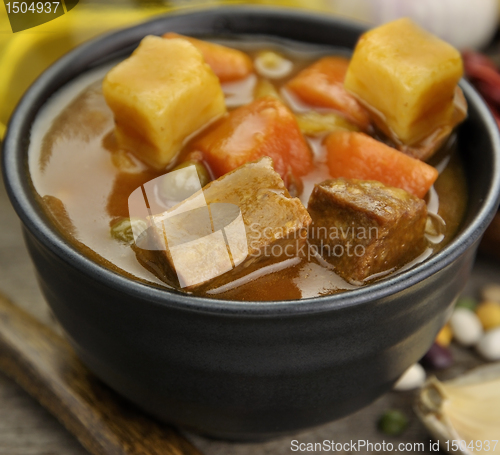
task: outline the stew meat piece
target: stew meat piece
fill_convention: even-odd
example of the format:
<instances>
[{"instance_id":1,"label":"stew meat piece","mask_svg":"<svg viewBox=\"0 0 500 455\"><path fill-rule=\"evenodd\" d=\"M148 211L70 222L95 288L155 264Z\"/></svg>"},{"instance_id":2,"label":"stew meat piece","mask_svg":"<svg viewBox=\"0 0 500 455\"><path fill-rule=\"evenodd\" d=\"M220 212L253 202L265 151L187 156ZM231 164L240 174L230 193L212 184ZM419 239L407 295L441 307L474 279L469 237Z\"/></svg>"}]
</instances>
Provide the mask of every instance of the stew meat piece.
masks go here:
<instances>
[{"instance_id":1,"label":"stew meat piece","mask_svg":"<svg viewBox=\"0 0 500 455\"><path fill-rule=\"evenodd\" d=\"M336 272L349 282L359 283L376 274L400 267L415 258L425 247L424 233L427 215L427 209L424 201L401 189L386 186L380 182L340 178L325 181L315 186L309 201L308 209L313 221L309 231L309 243L316 246L325 260L334 266Z\"/></svg>"},{"instance_id":2,"label":"stew meat piece","mask_svg":"<svg viewBox=\"0 0 500 455\"><path fill-rule=\"evenodd\" d=\"M137 257L143 265L169 284L189 290L219 287L259 268L297 256L307 238L307 229L311 222L311 218L299 199L291 197L278 173L274 171L271 158L265 157L258 161L246 164L214 181L170 210L150 218L156 252L136 248Z\"/></svg>"}]
</instances>

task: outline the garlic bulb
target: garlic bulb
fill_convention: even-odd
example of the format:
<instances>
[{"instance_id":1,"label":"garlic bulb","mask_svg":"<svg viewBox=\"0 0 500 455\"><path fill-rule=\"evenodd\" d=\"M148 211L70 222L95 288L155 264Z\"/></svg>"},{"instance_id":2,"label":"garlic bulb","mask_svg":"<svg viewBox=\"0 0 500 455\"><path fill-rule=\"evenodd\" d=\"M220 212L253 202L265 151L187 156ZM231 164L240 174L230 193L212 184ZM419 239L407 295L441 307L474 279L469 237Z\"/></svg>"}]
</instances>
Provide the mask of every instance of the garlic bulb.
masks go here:
<instances>
[{"instance_id":1,"label":"garlic bulb","mask_svg":"<svg viewBox=\"0 0 500 455\"><path fill-rule=\"evenodd\" d=\"M435 439L439 441L442 450L455 454L471 455L481 453L500 453L500 442L495 446L495 440L500 440L500 363L496 363L477 368L456 379L442 383L434 377L427 381L419 395L415 410L420 419ZM458 449L452 445L455 440L459 443Z\"/></svg>"},{"instance_id":2,"label":"garlic bulb","mask_svg":"<svg viewBox=\"0 0 500 455\"><path fill-rule=\"evenodd\" d=\"M496 30L498 18L498 0L326 0L328 6L336 13L359 19L378 25L402 17L408 17L424 28L450 43L459 49L484 47L491 40Z\"/></svg>"}]
</instances>

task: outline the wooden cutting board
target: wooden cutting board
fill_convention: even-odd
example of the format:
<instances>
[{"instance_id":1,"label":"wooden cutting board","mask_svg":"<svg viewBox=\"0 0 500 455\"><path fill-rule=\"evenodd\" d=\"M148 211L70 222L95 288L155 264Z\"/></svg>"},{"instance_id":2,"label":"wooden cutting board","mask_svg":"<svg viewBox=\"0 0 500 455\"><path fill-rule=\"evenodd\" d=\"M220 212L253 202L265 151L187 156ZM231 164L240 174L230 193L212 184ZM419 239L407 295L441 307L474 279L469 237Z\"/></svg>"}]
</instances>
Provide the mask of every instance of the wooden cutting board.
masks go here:
<instances>
[{"instance_id":1,"label":"wooden cutting board","mask_svg":"<svg viewBox=\"0 0 500 455\"><path fill-rule=\"evenodd\" d=\"M93 455L202 455L197 449L174 429L147 417L102 383L82 364L69 344L52 330L12 303L0 294L0 369L13 379L61 422L80 442Z\"/></svg>"}]
</instances>

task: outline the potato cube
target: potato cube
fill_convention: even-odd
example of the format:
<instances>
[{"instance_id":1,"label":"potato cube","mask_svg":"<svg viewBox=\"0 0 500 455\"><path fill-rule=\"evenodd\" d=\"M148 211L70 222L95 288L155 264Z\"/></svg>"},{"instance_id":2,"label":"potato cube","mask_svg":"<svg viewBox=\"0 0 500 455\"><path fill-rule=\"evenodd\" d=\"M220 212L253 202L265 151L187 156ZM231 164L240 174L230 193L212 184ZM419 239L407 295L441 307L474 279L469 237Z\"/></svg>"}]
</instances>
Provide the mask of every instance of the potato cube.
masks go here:
<instances>
[{"instance_id":1,"label":"potato cube","mask_svg":"<svg viewBox=\"0 0 500 455\"><path fill-rule=\"evenodd\" d=\"M200 52L186 40L180 39L167 40L153 36L146 36L131 56L113 68L106 76L103 83L103 92L107 103L114 114L116 126L115 132L119 145L135 154L140 159L157 169L163 169L179 151L186 138L226 111L223 93L218 79L210 68L204 61Z\"/></svg>"},{"instance_id":2,"label":"potato cube","mask_svg":"<svg viewBox=\"0 0 500 455\"><path fill-rule=\"evenodd\" d=\"M424 201L401 189L385 186L381 182L339 178L325 181L315 186L308 204L308 210L313 221L309 229L309 243L316 246L325 260L333 265L337 273L351 283L360 283L376 274L388 272L409 262L422 252L425 246L424 234L427 215L427 209Z\"/></svg>"},{"instance_id":3,"label":"potato cube","mask_svg":"<svg viewBox=\"0 0 500 455\"><path fill-rule=\"evenodd\" d=\"M169 284L187 289L220 287L250 273L258 268L298 256L300 250L306 242L308 226L312 220L299 199L290 197L281 178L273 169L272 160L266 157L256 162L246 164L210 183L192 196L166 212L151 217L153 232L153 244L158 246L155 251L136 250L139 261Z\"/></svg>"},{"instance_id":4,"label":"potato cube","mask_svg":"<svg viewBox=\"0 0 500 455\"><path fill-rule=\"evenodd\" d=\"M279 100L271 96L267 96L256 100L248 105L239 108L233 111L195 144L195 148L203 152L209 165L216 175L220 176L244 164L265 156L272 158L275 170L286 180L290 177L290 173L297 177L303 175L309 171L312 165L312 154L301 132L295 117L289 109Z\"/></svg>"},{"instance_id":5,"label":"potato cube","mask_svg":"<svg viewBox=\"0 0 500 455\"><path fill-rule=\"evenodd\" d=\"M379 127L387 134L394 133L400 141L407 145L412 145L428 137L438 128L453 122L455 89L463 73L463 67L460 53L450 45L422 29L406 17L378 27L362 35L355 49L345 80L345 88L353 94L376 114L374 119Z\"/></svg>"}]
</instances>

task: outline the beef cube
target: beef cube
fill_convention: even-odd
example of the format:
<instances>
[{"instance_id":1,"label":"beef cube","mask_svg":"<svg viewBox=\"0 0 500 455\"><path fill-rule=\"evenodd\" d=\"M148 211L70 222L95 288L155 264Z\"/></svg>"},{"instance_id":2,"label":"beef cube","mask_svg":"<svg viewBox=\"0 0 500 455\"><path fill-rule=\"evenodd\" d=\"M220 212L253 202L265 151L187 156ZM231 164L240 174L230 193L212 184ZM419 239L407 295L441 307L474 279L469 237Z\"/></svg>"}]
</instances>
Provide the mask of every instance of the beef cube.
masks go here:
<instances>
[{"instance_id":1,"label":"beef cube","mask_svg":"<svg viewBox=\"0 0 500 455\"><path fill-rule=\"evenodd\" d=\"M299 199L291 197L278 173L273 170L271 158L265 157L258 161L246 164L212 182L170 210L150 218L154 251L143 251L136 249L139 261L167 283L189 290L219 287L262 267L297 256L307 239L307 231L311 218Z\"/></svg>"},{"instance_id":2,"label":"beef cube","mask_svg":"<svg viewBox=\"0 0 500 455\"><path fill-rule=\"evenodd\" d=\"M416 257L425 247L424 233L427 215L427 210L425 202L404 190L387 186L379 182L340 178L325 181L315 186L307 206L313 222L309 230L309 243L316 246L325 260L334 266L336 272L350 283L357 283L368 281L374 275L401 267Z\"/></svg>"}]
</instances>

